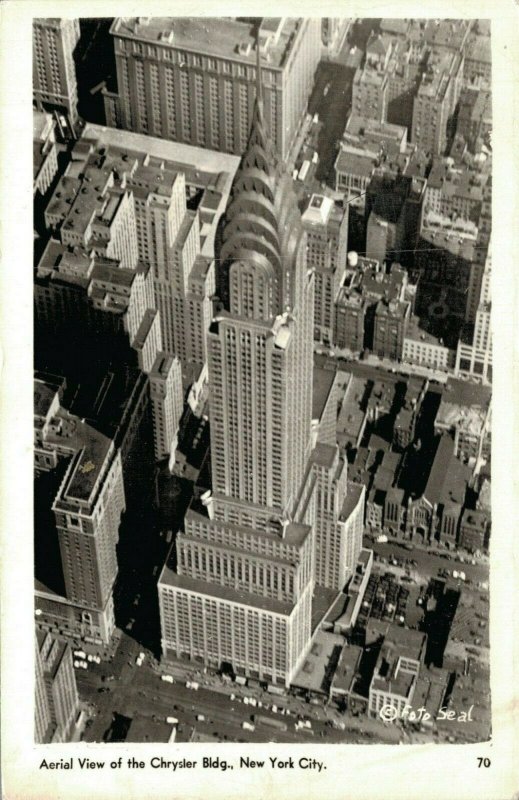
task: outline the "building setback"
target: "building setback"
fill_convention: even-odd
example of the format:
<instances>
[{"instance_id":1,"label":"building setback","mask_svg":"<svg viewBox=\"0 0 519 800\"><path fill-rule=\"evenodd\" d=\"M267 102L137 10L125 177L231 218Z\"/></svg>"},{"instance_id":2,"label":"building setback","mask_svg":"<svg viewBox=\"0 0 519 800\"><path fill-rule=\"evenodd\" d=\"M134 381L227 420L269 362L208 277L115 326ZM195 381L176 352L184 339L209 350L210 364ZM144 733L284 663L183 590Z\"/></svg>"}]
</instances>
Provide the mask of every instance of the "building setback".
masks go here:
<instances>
[{"instance_id":1,"label":"building setback","mask_svg":"<svg viewBox=\"0 0 519 800\"><path fill-rule=\"evenodd\" d=\"M247 144L254 103L256 79L256 40L261 52L261 80L264 87L264 114L278 153L286 159L293 143L304 115L314 76L321 54L321 20L308 18L262 18L259 24L253 20L195 17L140 17L116 19L111 28L114 44L117 73L118 95L105 94L107 124L151 135L241 155Z\"/></svg>"},{"instance_id":2,"label":"building setback","mask_svg":"<svg viewBox=\"0 0 519 800\"><path fill-rule=\"evenodd\" d=\"M312 365L314 275L307 267L306 238L288 170L283 167L267 134L262 97L258 97L248 147L236 175L224 223L220 256L221 284L225 287L222 310L216 315L208 336L211 431L212 488L193 501L176 542L177 572L166 565L159 581L163 657L188 657L215 667L230 663L234 672L288 687L301 666L311 644L315 623L312 618L316 555L314 526L323 507L309 459L312 446ZM350 557L357 558L358 523ZM363 503L361 499L360 528L362 532ZM354 501L348 515L360 507ZM330 446L333 470L335 448Z\"/></svg>"}]
</instances>

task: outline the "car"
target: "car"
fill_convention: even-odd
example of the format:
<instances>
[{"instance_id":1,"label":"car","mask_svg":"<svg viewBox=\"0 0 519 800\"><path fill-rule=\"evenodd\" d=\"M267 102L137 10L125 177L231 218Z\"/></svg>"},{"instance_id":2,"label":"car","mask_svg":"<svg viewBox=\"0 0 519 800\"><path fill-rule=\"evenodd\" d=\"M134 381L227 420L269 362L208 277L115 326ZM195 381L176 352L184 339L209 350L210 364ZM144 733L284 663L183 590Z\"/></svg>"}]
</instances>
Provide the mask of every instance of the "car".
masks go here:
<instances>
[{"instance_id":1,"label":"car","mask_svg":"<svg viewBox=\"0 0 519 800\"><path fill-rule=\"evenodd\" d=\"M163 674L165 675L161 675L161 680L172 684L174 683L174 677L168 674Z\"/></svg>"},{"instance_id":2,"label":"car","mask_svg":"<svg viewBox=\"0 0 519 800\"><path fill-rule=\"evenodd\" d=\"M197 714L196 716L196 720L200 722L202 722L206 720L206 719L205 715L201 714Z\"/></svg>"},{"instance_id":3,"label":"car","mask_svg":"<svg viewBox=\"0 0 519 800\"><path fill-rule=\"evenodd\" d=\"M84 651L80 650L75 650L77 651L73 651L73 655L78 658L83 659L87 658L86 657L86 653Z\"/></svg>"}]
</instances>

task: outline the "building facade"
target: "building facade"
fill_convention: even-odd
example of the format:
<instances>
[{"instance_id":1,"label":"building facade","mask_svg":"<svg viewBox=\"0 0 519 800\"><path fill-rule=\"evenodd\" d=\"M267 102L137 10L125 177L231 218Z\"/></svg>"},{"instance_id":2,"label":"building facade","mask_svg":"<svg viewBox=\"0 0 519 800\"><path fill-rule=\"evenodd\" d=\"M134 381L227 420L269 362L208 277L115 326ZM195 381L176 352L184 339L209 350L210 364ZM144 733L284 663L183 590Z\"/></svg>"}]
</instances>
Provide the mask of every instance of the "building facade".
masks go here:
<instances>
[{"instance_id":1,"label":"building facade","mask_svg":"<svg viewBox=\"0 0 519 800\"><path fill-rule=\"evenodd\" d=\"M79 713L79 702L71 650L69 645L54 638L50 634L38 631L36 635L35 662L35 743L58 743L70 741Z\"/></svg>"},{"instance_id":2,"label":"building facade","mask_svg":"<svg viewBox=\"0 0 519 800\"><path fill-rule=\"evenodd\" d=\"M256 56L255 41L259 42L261 58L261 79L264 90L265 116L278 153L286 159L303 118L321 51L321 20L308 18L262 18L259 23L244 19L139 17L116 19L111 27L116 59L118 91L118 109L114 112L114 95L107 96L107 113L111 120L115 116L121 127L138 132L241 155L247 144L254 103L256 79Z\"/></svg>"},{"instance_id":3,"label":"building facade","mask_svg":"<svg viewBox=\"0 0 519 800\"><path fill-rule=\"evenodd\" d=\"M333 340L335 302L346 264L346 259L348 228L348 206L342 211L330 199L321 195L313 194L302 217L303 226L307 234L307 267L315 269L314 330L314 340L330 346Z\"/></svg>"},{"instance_id":4,"label":"building facade","mask_svg":"<svg viewBox=\"0 0 519 800\"><path fill-rule=\"evenodd\" d=\"M80 36L79 21L75 19L47 18L41 18L33 20L33 94L36 107L40 110L57 108L65 111L73 124L77 118L77 85L73 53Z\"/></svg>"}]
</instances>

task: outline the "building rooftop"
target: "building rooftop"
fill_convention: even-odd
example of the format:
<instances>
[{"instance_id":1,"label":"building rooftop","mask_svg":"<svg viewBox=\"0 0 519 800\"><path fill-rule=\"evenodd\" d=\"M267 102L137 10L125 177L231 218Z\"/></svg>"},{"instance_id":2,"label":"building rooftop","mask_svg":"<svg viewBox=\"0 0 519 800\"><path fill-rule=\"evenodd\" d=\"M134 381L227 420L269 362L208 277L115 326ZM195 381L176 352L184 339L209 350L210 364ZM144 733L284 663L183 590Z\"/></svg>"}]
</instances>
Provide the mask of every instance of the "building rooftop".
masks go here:
<instances>
[{"instance_id":1,"label":"building rooftop","mask_svg":"<svg viewBox=\"0 0 519 800\"><path fill-rule=\"evenodd\" d=\"M465 60L481 62L490 65L492 60L491 49L491 43L490 36L486 35L477 35L468 41L465 51Z\"/></svg>"},{"instance_id":2,"label":"building rooftop","mask_svg":"<svg viewBox=\"0 0 519 800\"><path fill-rule=\"evenodd\" d=\"M177 358L176 356L163 352L158 352L150 373L149 372L150 378L158 378L165 379L168 375L172 366Z\"/></svg>"},{"instance_id":3,"label":"building rooftop","mask_svg":"<svg viewBox=\"0 0 519 800\"><path fill-rule=\"evenodd\" d=\"M141 159L146 155L169 162L168 168L176 172L182 172L186 177L186 184L204 188L210 185L218 186L218 192L226 195L222 200L226 203L234 175L240 162L240 157L215 151L136 133L87 123L84 129L80 142L84 144L89 142L97 147L112 147L120 151L121 155L127 154L130 165L132 159L130 153ZM220 179L222 173L226 173L223 185Z\"/></svg>"},{"instance_id":4,"label":"building rooftop","mask_svg":"<svg viewBox=\"0 0 519 800\"><path fill-rule=\"evenodd\" d=\"M426 331L420 327L420 321L418 317L414 315L410 317L406 331L405 339L419 342L430 345L439 346L443 346L443 340Z\"/></svg>"},{"instance_id":5,"label":"building rooftop","mask_svg":"<svg viewBox=\"0 0 519 800\"><path fill-rule=\"evenodd\" d=\"M355 676L358 670L363 651L361 647L349 644L344 644L338 665L333 678L332 691L347 694L352 687Z\"/></svg>"},{"instance_id":6,"label":"building rooftop","mask_svg":"<svg viewBox=\"0 0 519 800\"><path fill-rule=\"evenodd\" d=\"M425 490L424 495L431 504L456 504L463 505L465 498L468 484L472 476L472 469L464 464L454 456L454 441L448 434L444 434L440 437Z\"/></svg>"},{"instance_id":7,"label":"building rooftop","mask_svg":"<svg viewBox=\"0 0 519 800\"><path fill-rule=\"evenodd\" d=\"M464 407L477 406L488 408L491 400L491 388L481 384L473 384L453 377L449 377L442 394L442 402L457 405Z\"/></svg>"},{"instance_id":8,"label":"building rooftop","mask_svg":"<svg viewBox=\"0 0 519 800\"><path fill-rule=\"evenodd\" d=\"M206 54L242 63L256 64L255 46L257 24L251 20L223 17L141 17L139 18L117 18L111 26L111 34L121 36L143 42L153 42L165 48ZM294 44L294 40L301 23L301 18L274 18L264 18L260 27L260 34L262 62L270 68L279 68L283 67Z\"/></svg>"},{"instance_id":9,"label":"building rooftop","mask_svg":"<svg viewBox=\"0 0 519 800\"><path fill-rule=\"evenodd\" d=\"M381 299L376 306L376 316L388 316L397 319L403 319L408 315L410 304L406 301Z\"/></svg>"},{"instance_id":10,"label":"building rooftop","mask_svg":"<svg viewBox=\"0 0 519 800\"><path fill-rule=\"evenodd\" d=\"M399 18L394 19L390 18L383 18L380 23L380 30L383 32L399 36L405 37L409 30L410 23L409 19Z\"/></svg>"},{"instance_id":11,"label":"building rooftop","mask_svg":"<svg viewBox=\"0 0 519 800\"><path fill-rule=\"evenodd\" d=\"M425 643L426 635L418 631L401 626L395 623L375 619L370 617L366 630L367 643L371 643L381 636L386 641L393 643L399 650L401 655L418 660L423 650Z\"/></svg>"},{"instance_id":12,"label":"building rooftop","mask_svg":"<svg viewBox=\"0 0 519 800\"><path fill-rule=\"evenodd\" d=\"M427 43L437 48L445 48L453 51L460 52L469 33L473 21L465 19L429 19L425 26L425 35Z\"/></svg>"},{"instance_id":13,"label":"building rooftop","mask_svg":"<svg viewBox=\"0 0 519 800\"><path fill-rule=\"evenodd\" d=\"M322 443L318 441L312 452L311 456L312 462L329 469L333 466L337 453L337 448L331 445Z\"/></svg>"},{"instance_id":14,"label":"building rooftop","mask_svg":"<svg viewBox=\"0 0 519 800\"><path fill-rule=\"evenodd\" d=\"M347 486L347 493L340 514L339 521L346 521L358 504L364 490L363 486L351 481L348 481Z\"/></svg>"},{"instance_id":15,"label":"building rooftop","mask_svg":"<svg viewBox=\"0 0 519 800\"><path fill-rule=\"evenodd\" d=\"M321 419L327 404L333 391L334 384L336 380L336 373L316 366L314 366L313 373L312 411L312 419Z\"/></svg>"},{"instance_id":16,"label":"building rooftop","mask_svg":"<svg viewBox=\"0 0 519 800\"><path fill-rule=\"evenodd\" d=\"M359 153L352 153L347 151L342 145L335 163L335 169L337 173L342 173L369 178L372 174L375 167L375 160L373 156L369 154L364 155Z\"/></svg>"},{"instance_id":17,"label":"building rooftop","mask_svg":"<svg viewBox=\"0 0 519 800\"><path fill-rule=\"evenodd\" d=\"M316 635L311 647L301 668L292 682L295 686L315 693L328 694L335 670L344 642L343 636L320 630Z\"/></svg>"},{"instance_id":18,"label":"building rooftop","mask_svg":"<svg viewBox=\"0 0 519 800\"><path fill-rule=\"evenodd\" d=\"M367 380L353 376L349 380L337 423L337 434L346 435L356 441L364 422L366 412L363 406L363 402L367 389Z\"/></svg>"},{"instance_id":19,"label":"building rooftop","mask_svg":"<svg viewBox=\"0 0 519 800\"><path fill-rule=\"evenodd\" d=\"M404 145L407 140L407 128L404 126L372 119L361 115L350 114L345 129L345 134L354 137L358 137L361 143L363 139L385 143L391 141L399 145Z\"/></svg>"},{"instance_id":20,"label":"building rooftop","mask_svg":"<svg viewBox=\"0 0 519 800\"><path fill-rule=\"evenodd\" d=\"M318 194L312 194L308 203L307 207L302 215L302 220L303 224L314 225L326 225L335 206L334 202L331 198Z\"/></svg>"},{"instance_id":21,"label":"building rooftop","mask_svg":"<svg viewBox=\"0 0 519 800\"><path fill-rule=\"evenodd\" d=\"M489 520L488 513L482 510L466 509L463 512L461 523L476 529L482 532L486 530Z\"/></svg>"},{"instance_id":22,"label":"building rooftop","mask_svg":"<svg viewBox=\"0 0 519 800\"><path fill-rule=\"evenodd\" d=\"M417 250L419 256L421 250L430 251L431 249L442 250L457 258L470 262L474 260L476 244L475 237L472 233L468 235L463 231L452 228L444 228L443 221L436 227L432 218L427 220L428 227L422 229L419 244Z\"/></svg>"}]
</instances>

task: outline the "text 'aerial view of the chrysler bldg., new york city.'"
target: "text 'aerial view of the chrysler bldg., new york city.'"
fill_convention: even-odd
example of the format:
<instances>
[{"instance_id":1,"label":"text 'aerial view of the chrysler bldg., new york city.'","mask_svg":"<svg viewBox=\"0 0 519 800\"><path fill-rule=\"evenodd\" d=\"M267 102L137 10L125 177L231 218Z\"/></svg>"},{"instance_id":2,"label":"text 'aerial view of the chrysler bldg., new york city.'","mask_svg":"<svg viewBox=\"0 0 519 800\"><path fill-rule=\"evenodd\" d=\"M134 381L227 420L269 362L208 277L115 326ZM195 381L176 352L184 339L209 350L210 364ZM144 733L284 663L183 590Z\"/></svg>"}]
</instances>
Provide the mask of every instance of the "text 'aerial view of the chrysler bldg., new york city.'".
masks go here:
<instances>
[{"instance_id":1,"label":"text 'aerial view of the chrysler bldg., new york city.'","mask_svg":"<svg viewBox=\"0 0 519 800\"><path fill-rule=\"evenodd\" d=\"M489 667L489 580L492 350L490 324L492 142L490 28L488 20L419 19L138 17L33 19L35 742L459 743L488 741L491 734Z\"/></svg>"}]
</instances>

